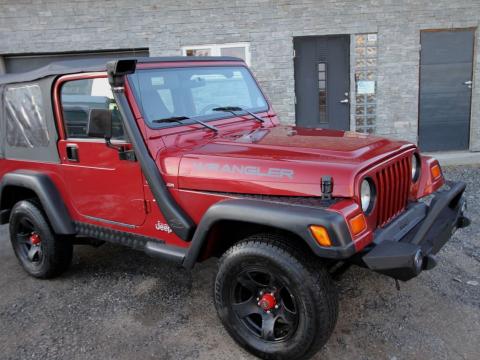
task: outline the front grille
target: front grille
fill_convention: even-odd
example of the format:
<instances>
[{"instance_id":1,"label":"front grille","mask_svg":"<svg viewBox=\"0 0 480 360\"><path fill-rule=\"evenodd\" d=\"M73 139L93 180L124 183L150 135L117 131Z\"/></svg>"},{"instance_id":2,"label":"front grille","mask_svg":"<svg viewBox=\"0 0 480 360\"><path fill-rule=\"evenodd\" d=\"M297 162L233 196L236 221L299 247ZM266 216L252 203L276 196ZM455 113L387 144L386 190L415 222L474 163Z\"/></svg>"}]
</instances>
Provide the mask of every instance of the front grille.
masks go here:
<instances>
[{"instance_id":1,"label":"front grille","mask_svg":"<svg viewBox=\"0 0 480 360\"><path fill-rule=\"evenodd\" d=\"M385 167L377 172L375 176L377 187L377 226L381 227L390 221L394 217L404 210L407 204L409 191L411 183L411 160L410 156L405 156L393 163L390 163Z\"/></svg>"}]
</instances>

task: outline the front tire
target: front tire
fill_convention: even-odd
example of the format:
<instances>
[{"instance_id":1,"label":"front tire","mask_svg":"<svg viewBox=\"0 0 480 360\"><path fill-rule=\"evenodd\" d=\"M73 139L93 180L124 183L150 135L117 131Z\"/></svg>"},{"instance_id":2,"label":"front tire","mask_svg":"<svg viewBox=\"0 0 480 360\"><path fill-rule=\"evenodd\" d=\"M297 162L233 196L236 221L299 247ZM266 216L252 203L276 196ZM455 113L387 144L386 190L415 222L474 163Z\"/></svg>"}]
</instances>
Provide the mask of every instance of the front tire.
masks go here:
<instances>
[{"instance_id":1,"label":"front tire","mask_svg":"<svg viewBox=\"0 0 480 360\"><path fill-rule=\"evenodd\" d=\"M54 234L49 225L46 218L38 204L33 200L24 200L15 204L11 212L9 228L11 241L14 252L25 271L32 276L38 278L52 278L61 274L68 268L72 260L73 246L71 242L67 239L61 239Z\"/></svg>"},{"instance_id":2,"label":"front tire","mask_svg":"<svg viewBox=\"0 0 480 360\"><path fill-rule=\"evenodd\" d=\"M307 359L315 353L327 342L336 324L338 309L338 300L336 290L326 270L318 265L318 260L292 247L286 238L267 234L252 236L235 245L221 257L215 283L215 305L219 316L223 324L232 337L243 347L255 355L265 359Z\"/></svg>"}]
</instances>

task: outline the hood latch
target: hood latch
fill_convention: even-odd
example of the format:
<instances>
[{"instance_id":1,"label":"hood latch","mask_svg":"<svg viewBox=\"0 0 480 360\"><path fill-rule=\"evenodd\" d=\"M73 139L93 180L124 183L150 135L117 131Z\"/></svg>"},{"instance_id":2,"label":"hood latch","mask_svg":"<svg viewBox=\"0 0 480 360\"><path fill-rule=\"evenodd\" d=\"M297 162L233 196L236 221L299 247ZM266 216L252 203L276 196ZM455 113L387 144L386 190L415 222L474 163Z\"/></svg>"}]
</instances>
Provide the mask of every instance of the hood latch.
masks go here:
<instances>
[{"instance_id":1,"label":"hood latch","mask_svg":"<svg viewBox=\"0 0 480 360\"><path fill-rule=\"evenodd\" d=\"M332 199L333 185L333 180L331 176L322 176L321 181L321 186L322 200L330 200Z\"/></svg>"}]
</instances>

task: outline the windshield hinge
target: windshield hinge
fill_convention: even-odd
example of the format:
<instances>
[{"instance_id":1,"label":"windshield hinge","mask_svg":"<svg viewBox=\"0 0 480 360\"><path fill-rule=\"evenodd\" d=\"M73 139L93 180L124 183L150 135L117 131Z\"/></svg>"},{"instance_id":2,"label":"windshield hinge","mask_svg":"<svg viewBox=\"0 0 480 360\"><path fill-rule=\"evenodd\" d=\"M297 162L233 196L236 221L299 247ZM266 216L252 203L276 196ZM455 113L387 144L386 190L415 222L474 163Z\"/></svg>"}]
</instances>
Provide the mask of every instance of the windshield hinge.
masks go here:
<instances>
[{"instance_id":1,"label":"windshield hinge","mask_svg":"<svg viewBox=\"0 0 480 360\"><path fill-rule=\"evenodd\" d=\"M136 156L134 150L131 150L119 149L118 153L119 155L119 160L121 160L135 162L137 161Z\"/></svg>"}]
</instances>

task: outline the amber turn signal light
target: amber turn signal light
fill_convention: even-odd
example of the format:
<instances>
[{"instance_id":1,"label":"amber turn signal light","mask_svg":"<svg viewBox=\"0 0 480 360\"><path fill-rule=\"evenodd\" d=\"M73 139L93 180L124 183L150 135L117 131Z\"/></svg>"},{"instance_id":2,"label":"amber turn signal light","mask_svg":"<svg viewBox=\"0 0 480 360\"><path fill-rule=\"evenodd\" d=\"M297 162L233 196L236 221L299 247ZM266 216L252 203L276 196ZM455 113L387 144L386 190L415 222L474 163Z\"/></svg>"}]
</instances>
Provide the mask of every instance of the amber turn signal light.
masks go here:
<instances>
[{"instance_id":1,"label":"amber turn signal light","mask_svg":"<svg viewBox=\"0 0 480 360\"><path fill-rule=\"evenodd\" d=\"M329 247L333 245L330 238L328 232L325 227L317 225L312 225L309 227L312 234L320 246Z\"/></svg>"},{"instance_id":2,"label":"amber turn signal light","mask_svg":"<svg viewBox=\"0 0 480 360\"><path fill-rule=\"evenodd\" d=\"M349 222L350 227L351 231L354 236L364 231L367 227L366 221L365 217L363 213L361 213L356 216L350 219Z\"/></svg>"},{"instance_id":3,"label":"amber turn signal light","mask_svg":"<svg viewBox=\"0 0 480 360\"><path fill-rule=\"evenodd\" d=\"M436 164L431 167L431 174L433 179L437 179L441 174L441 170L439 165L437 164Z\"/></svg>"}]
</instances>

